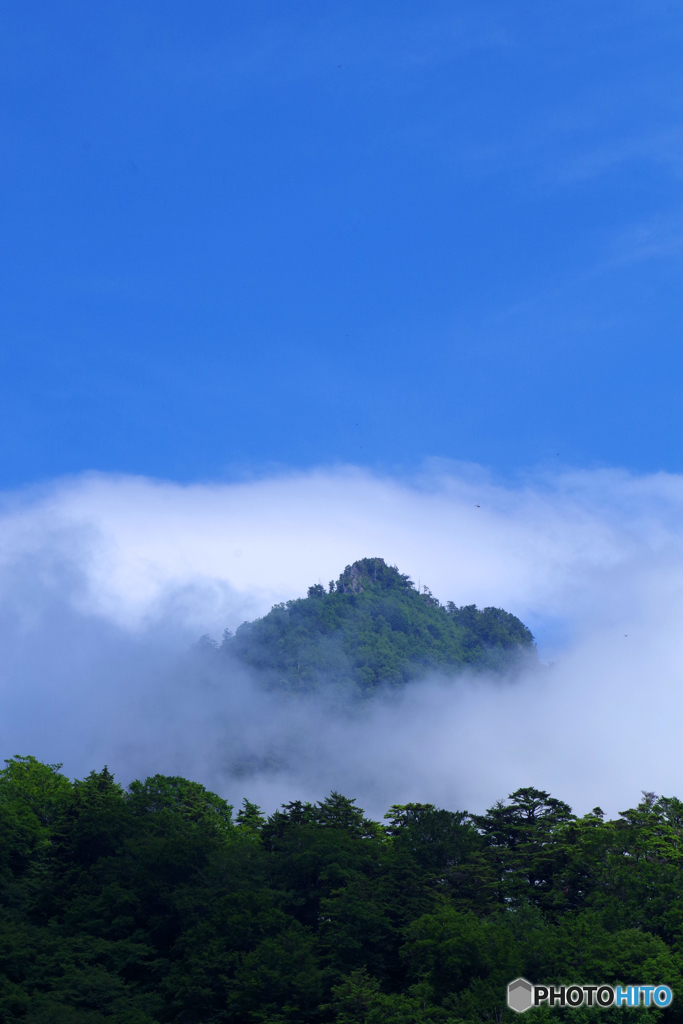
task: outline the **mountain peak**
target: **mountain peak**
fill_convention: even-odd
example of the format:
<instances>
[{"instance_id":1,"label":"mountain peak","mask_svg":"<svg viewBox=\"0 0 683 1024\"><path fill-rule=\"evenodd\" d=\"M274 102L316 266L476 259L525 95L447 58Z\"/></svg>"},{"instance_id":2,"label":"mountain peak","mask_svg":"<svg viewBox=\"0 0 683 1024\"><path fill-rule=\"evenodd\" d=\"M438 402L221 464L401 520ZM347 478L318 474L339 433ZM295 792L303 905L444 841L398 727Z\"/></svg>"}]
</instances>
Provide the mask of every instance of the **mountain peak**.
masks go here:
<instances>
[{"instance_id":1,"label":"mountain peak","mask_svg":"<svg viewBox=\"0 0 683 1024\"><path fill-rule=\"evenodd\" d=\"M367 586L375 586L387 590L407 590L413 587L413 583L408 576L399 572L396 566L389 566L382 557L371 557L357 560L352 564L345 567L336 584L336 591L340 593L362 593Z\"/></svg>"},{"instance_id":2,"label":"mountain peak","mask_svg":"<svg viewBox=\"0 0 683 1024\"><path fill-rule=\"evenodd\" d=\"M475 605L458 607L450 601L442 606L425 586L419 594L410 577L387 563L382 557L362 558L346 566L336 582L331 580L327 591L320 582L308 588L308 596L276 605L265 617L240 626L234 636L227 634L222 650L261 673L265 682L290 689L308 689L330 684L349 686L364 694L382 685L407 683L432 671L451 674L466 667L508 671L521 656L536 653L532 634L517 617L499 608L477 609Z\"/></svg>"}]
</instances>

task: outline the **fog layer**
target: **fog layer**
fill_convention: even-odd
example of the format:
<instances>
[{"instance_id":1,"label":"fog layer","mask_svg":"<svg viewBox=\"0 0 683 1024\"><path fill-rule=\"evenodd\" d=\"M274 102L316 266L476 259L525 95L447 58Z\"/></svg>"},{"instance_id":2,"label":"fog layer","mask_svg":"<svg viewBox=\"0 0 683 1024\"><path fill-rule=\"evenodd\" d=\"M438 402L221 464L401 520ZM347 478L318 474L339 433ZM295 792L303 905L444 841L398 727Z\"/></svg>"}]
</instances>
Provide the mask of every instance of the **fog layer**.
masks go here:
<instances>
[{"instance_id":1,"label":"fog layer","mask_svg":"<svg viewBox=\"0 0 683 1024\"><path fill-rule=\"evenodd\" d=\"M438 464L411 481L376 477L352 468L283 475L242 484L187 486L135 478L92 476L57 482L39 492L5 495L0 522L0 754L22 753L63 764L76 777L107 763L122 782L157 771L194 777L237 802L245 795L272 810L280 800L320 797L337 788L378 816L392 803L419 800L478 811L522 784L547 789L582 812L599 803L611 814L636 802L641 789L683 796L682 720L683 478L663 474L641 478L612 470L537 476L509 486L494 482L478 467ZM535 632L546 668L513 681L479 677L444 680L435 677L364 704L349 706L326 692L305 699L270 693L237 666L190 651L192 641L266 612L273 602L303 595L311 583L333 579L350 561L379 555L428 586L440 600L501 606L519 616Z\"/></svg>"}]
</instances>

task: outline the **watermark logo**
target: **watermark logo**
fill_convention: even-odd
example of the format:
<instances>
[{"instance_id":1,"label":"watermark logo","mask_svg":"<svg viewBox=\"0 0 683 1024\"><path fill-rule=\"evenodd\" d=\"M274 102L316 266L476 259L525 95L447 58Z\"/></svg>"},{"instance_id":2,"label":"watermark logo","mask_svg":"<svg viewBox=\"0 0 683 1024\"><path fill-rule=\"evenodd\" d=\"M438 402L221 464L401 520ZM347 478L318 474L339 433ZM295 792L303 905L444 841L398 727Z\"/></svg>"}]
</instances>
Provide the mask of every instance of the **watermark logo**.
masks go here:
<instances>
[{"instance_id":1,"label":"watermark logo","mask_svg":"<svg viewBox=\"0 0 683 1024\"><path fill-rule=\"evenodd\" d=\"M636 1007L640 1006L665 1008L671 1004L673 997L672 989L666 985L630 985L626 986L596 985L585 985L553 986L533 985L524 978L518 978L508 984L508 1007L520 1013L542 1004L576 1008L582 1006L608 1007L613 1006Z\"/></svg>"}]
</instances>

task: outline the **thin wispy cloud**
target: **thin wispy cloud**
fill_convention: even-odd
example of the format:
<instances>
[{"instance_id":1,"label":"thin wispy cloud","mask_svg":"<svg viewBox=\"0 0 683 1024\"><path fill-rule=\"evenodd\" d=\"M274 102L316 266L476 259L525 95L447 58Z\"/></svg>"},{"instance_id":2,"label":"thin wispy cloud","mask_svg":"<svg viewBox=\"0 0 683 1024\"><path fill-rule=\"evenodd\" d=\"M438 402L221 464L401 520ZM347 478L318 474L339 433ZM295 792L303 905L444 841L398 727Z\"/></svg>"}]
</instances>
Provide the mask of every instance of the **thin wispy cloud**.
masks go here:
<instances>
[{"instance_id":1,"label":"thin wispy cloud","mask_svg":"<svg viewBox=\"0 0 683 1024\"><path fill-rule=\"evenodd\" d=\"M680 258L683 253L683 229L681 221L681 213L678 209L671 216L658 218L632 225L618 233L612 241L612 254L604 269L640 262L644 260L657 259Z\"/></svg>"},{"instance_id":2,"label":"thin wispy cloud","mask_svg":"<svg viewBox=\"0 0 683 1024\"><path fill-rule=\"evenodd\" d=\"M585 149L560 162L559 167L555 166L555 174L558 180L564 183L584 181L606 173L620 165L637 161L646 162L665 166L678 176L681 171L681 134L679 130L670 129L657 133L631 137L626 135Z\"/></svg>"}]
</instances>

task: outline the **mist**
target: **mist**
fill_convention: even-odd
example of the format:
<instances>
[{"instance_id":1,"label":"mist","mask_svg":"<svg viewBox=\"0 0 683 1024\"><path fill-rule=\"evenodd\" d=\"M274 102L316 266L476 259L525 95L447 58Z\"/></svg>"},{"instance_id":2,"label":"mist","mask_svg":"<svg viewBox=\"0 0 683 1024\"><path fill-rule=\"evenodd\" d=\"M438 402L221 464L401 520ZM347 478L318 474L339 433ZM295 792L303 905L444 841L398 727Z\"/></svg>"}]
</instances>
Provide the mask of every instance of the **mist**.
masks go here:
<instances>
[{"instance_id":1,"label":"mist","mask_svg":"<svg viewBox=\"0 0 683 1024\"><path fill-rule=\"evenodd\" d=\"M378 818L392 802L420 801L478 812L522 785L536 785L569 802L579 814L599 804L611 815L637 802L641 789L683 796L682 722L683 478L666 474L639 477L615 470L533 474L513 482L495 481L477 466L433 462L413 479L374 475L347 466L236 483L186 486L141 478L89 475L3 496L0 521L0 756L31 753L78 777L106 763L122 783L157 772L192 777L237 803L245 796L271 811L283 800L320 798L337 788ZM509 679L478 674L430 678L359 704L332 690L301 698L265 690L257 676L219 656L213 657L191 649L198 637L264 614L277 601L305 595L308 585L337 577L346 564L364 556L380 556L429 587L440 600L501 606L519 616L537 636L541 665Z\"/></svg>"}]
</instances>

